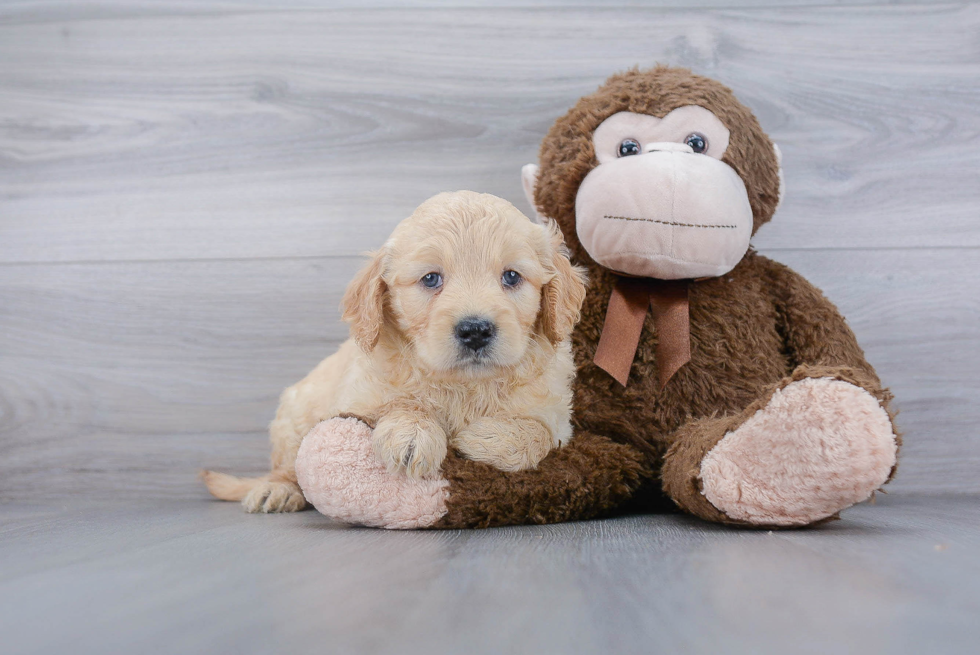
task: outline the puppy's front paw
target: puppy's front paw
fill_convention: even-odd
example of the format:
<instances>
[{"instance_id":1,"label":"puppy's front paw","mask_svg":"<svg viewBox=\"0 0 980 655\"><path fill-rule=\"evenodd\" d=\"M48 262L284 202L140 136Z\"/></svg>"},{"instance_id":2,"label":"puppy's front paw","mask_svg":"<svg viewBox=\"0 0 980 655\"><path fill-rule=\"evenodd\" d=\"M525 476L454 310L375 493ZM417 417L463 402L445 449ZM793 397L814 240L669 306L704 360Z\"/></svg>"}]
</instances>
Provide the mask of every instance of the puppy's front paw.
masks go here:
<instances>
[{"instance_id":1,"label":"puppy's front paw","mask_svg":"<svg viewBox=\"0 0 980 655\"><path fill-rule=\"evenodd\" d=\"M374 449L378 457L390 472L404 471L409 477L417 479L436 477L447 454L447 436L441 427L432 421L408 417L393 416L382 418L374 429L373 440Z\"/></svg>"},{"instance_id":2,"label":"puppy's front paw","mask_svg":"<svg viewBox=\"0 0 980 655\"><path fill-rule=\"evenodd\" d=\"M482 418L471 423L457 433L452 444L467 459L483 462L505 471L513 472L535 468L554 446L551 433L539 422L532 419L503 419Z\"/></svg>"}]
</instances>

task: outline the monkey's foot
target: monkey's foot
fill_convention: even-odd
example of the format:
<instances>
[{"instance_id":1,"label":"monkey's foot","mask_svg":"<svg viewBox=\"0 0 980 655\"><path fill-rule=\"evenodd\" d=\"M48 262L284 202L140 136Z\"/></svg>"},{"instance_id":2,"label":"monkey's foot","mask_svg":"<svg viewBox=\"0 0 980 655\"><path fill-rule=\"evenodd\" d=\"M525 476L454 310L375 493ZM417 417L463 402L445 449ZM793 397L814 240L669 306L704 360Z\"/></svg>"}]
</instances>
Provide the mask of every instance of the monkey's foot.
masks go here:
<instances>
[{"instance_id":1,"label":"monkey's foot","mask_svg":"<svg viewBox=\"0 0 980 655\"><path fill-rule=\"evenodd\" d=\"M854 504L868 499L888 478L896 462L897 446L889 416L870 393L850 383L828 378L810 378L791 383L775 393L766 405L719 441L701 461L700 472L701 493L716 508L732 519L756 525L801 526L829 517Z\"/></svg>"},{"instance_id":2,"label":"monkey's foot","mask_svg":"<svg viewBox=\"0 0 980 655\"><path fill-rule=\"evenodd\" d=\"M371 441L372 429L357 418L334 418L317 424L305 437L298 452L295 467L298 481L308 501L319 511L329 517L354 524L393 529L411 529L431 526L447 512L446 503L448 482L444 479L412 479L401 473L389 473L374 453Z\"/></svg>"}]
</instances>

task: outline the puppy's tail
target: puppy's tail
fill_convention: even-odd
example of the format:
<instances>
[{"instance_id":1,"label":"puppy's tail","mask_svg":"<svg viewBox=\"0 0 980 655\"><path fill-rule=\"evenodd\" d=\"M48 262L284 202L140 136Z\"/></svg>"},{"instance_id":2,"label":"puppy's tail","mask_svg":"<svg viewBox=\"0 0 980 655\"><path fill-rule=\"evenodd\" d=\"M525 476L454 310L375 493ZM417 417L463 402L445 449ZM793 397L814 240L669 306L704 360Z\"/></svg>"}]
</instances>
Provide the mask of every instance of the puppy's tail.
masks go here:
<instances>
[{"instance_id":1,"label":"puppy's tail","mask_svg":"<svg viewBox=\"0 0 980 655\"><path fill-rule=\"evenodd\" d=\"M210 493L218 499L228 501L241 501L254 486L269 479L269 476L254 478L242 478L208 470L201 470L200 475Z\"/></svg>"}]
</instances>

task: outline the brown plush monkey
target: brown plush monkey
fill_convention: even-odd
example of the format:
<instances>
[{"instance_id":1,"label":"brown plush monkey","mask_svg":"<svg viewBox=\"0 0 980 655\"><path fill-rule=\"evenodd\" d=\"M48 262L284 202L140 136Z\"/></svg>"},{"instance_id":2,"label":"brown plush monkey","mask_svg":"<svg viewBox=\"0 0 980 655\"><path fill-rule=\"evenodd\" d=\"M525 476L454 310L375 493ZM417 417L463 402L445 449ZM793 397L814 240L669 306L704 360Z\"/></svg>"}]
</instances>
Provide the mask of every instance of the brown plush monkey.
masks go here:
<instances>
[{"instance_id":1,"label":"brown plush monkey","mask_svg":"<svg viewBox=\"0 0 980 655\"><path fill-rule=\"evenodd\" d=\"M867 498L895 473L899 442L888 407L889 397L837 309L801 276L751 250L748 239L772 217L782 195L779 154L750 111L723 85L683 69L661 67L615 75L556 122L542 142L539 167L525 167L523 182L538 212L560 224L574 262L588 268L590 283L581 321L572 338L578 373L575 385L575 437L571 444L551 453L534 471L507 473L451 456L443 467L444 480L426 482L424 502L399 507L397 499L379 509L378 499L346 500L344 519L375 525L452 528L586 519L625 507L636 512L655 505L664 494L685 510L707 520L750 526L780 527L813 524ZM315 436L331 454L343 450L370 428L348 422L322 424ZM343 463L345 481L360 474L352 460Z\"/></svg>"}]
</instances>

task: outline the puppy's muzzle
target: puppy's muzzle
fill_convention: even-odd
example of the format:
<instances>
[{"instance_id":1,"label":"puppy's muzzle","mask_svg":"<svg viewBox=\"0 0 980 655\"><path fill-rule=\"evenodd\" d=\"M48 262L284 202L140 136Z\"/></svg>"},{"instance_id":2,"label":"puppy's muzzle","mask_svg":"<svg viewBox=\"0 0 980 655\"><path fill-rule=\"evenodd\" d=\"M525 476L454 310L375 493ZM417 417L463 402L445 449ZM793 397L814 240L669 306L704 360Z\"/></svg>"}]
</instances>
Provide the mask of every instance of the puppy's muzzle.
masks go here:
<instances>
[{"instance_id":1,"label":"puppy's muzzle","mask_svg":"<svg viewBox=\"0 0 980 655\"><path fill-rule=\"evenodd\" d=\"M493 340L497 331L496 324L487 319L478 317L468 317L459 321L455 327L456 340L464 349L473 353L481 353Z\"/></svg>"}]
</instances>

